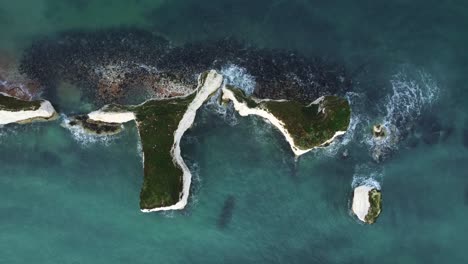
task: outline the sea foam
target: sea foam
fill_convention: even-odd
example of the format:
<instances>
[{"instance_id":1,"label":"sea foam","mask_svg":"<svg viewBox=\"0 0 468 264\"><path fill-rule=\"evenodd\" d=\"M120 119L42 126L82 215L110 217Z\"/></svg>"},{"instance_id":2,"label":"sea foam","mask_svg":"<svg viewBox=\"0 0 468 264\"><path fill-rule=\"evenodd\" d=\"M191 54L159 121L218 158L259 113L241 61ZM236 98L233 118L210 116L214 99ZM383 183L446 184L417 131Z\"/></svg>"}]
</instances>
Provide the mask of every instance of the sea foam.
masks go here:
<instances>
[{"instance_id":1,"label":"sea foam","mask_svg":"<svg viewBox=\"0 0 468 264\"><path fill-rule=\"evenodd\" d=\"M355 109L352 106L352 118L348 135L351 138L359 138L359 142L367 146L373 158L376 159L376 153L382 156L378 157L383 159L389 154L397 151L400 142L404 133L408 131L424 110L430 107L437 99L441 89L429 74L421 70L410 71L407 67L395 74L390 78L391 92L385 97L380 117L364 111L366 107L363 105L356 105ZM356 165L351 186L353 188L363 185L374 187L380 190L383 181L384 175L383 167L381 165L371 162ZM384 138L377 139L373 137L371 129L373 124L382 124L386 134ZM357 100L360 96L362 100L367 98L354 94L351 98L350 102L364 102L361 100Z\"/></svg>"},{"instance_id":2,"label":"sea foam","mask_svg":"<svg viewBox=\"0 0 468 264\"><path fill-rule=\"evenodd\" d=\"M227 84L232 85L243 90L247 95L253 94L256 85L255 78L246 71L248 70L242 67L233 64L228 64L221 68L220 72L225 78Z\"/></svg>"},{"instance_id":3,"label":"sea foam","mask_svg":"<svg viewBox=\"0 0 468 264\"><path fill-rule=\"evenodd\" d=\"M439 95L440 91L439 87L430 75L422 70L418 70L414 72L405 69L392 76L390 80L391 88L391 93L385 98L384 107L384 117L380 123L385 131L386 137L382 139L375 139L370 132L364 133L367 135L364 140L370 148L371 153L380 152L383 157L398 149L399 143L405 135L412 127L423 111L431 106L435 102Z\"/></svg>"},{"instance_id":4,"label":"sea foam","mask_svg":"<svg viewBox=\"0 0 468 264\"><path fill-rule=\"evenodd\" d=\"M116 139L118 138L121 133L114 135L103 135L93 134L86 131L82 126L78 125L72 126L69 124L70 120L66 115L62 114L60 115L61 121L61 126L69 130L72 136L72 138L82 146L87 147L94 144L101 144L108 145ZM124 129L124 126L121 127Z\"/></svg>"},{"instance_id":5,"label":"sea foam","mask_svg":"<svg viewBox=\"0 0 468 264\"><path fill-rule=\"evenodd\" d=\"M256 83L254 77L248 73L247 69L234 64L226 64L221 68L220 73L224 77L223 86L227 85L231 85L243 90L247 95L253 94L255 87ZM227 105L228 106L220 104L220 99L222 92L220 88L213 97L209 99L206 105L206 108L213 112L222 117L225 122L231 126L234 126L238 124L238 120L236 116L236 112L231 104Z\"/></svg>"},{"instance_id":6,"label":"sea foam","mask_svg":"<svg viewBox=\"0 0 468 264\"><path fill-rule=\"evenodd\" d=\"M353 179L351 183L351 186L353 189L359 186L363 185L373 187L379 190L381 189L381 185L383 182L383 169L374 164L369 163L367 164L362 164L356 165L354 170Z\"/></svg>"}]
</instances>

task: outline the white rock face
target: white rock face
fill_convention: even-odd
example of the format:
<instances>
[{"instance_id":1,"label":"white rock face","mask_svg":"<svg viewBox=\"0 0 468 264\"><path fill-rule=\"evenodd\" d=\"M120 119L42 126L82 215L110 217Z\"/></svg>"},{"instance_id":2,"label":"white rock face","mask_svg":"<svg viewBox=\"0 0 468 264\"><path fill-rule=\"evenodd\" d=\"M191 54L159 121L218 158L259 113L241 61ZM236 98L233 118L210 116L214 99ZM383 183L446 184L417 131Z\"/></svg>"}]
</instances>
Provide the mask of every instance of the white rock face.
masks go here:
<instances>
[{"instance_id":1,"label":"white rock face","mask_svg":"<svg viewBox=\"0 0 468 264\"><path fill-rule=\"evenodd\" d=\"M92 120L101 122L110 123L123 123L135 120L135 116L133 112L106 112L101 110L97 110L92 112L88 114L88 118Z\"/></svg>"},{"instance_id":2,"label":"white rock face","mask_svg":"<svg viewBox=\"0 0 468 264\"><path fill-rule=\"evenodd\" d=\"M38 118L42 118L46 119L51 118L56 114L55 110L49 101L44 100L38 109L34 110L14 111L0 110L0 126L5 124L21 122Z\"/></svg>"},{"instance_id":3,"label":"white rock face","mask_svg":"<svg viewBox=\"0 0 468 264\"><path fill-rule=\"evenodd\" d=\"M354 189L354 193L352 205L352 209L353 213L362 221L366 223L365 218L367 215L370 208L369 196L369 192L375 187L366 186L364 185L358 187Z\"/></svg>"}]
</instances>

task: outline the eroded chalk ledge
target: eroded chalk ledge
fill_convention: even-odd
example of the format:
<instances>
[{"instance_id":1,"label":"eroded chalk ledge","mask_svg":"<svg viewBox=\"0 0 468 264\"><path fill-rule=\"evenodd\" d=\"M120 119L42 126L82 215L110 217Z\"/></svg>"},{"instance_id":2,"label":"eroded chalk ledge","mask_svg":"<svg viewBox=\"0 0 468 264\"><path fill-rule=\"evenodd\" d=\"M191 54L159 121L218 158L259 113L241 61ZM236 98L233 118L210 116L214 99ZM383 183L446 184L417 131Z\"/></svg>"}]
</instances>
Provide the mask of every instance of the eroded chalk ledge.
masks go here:
<instances>
[{"instance_id":1,"label":"eroded chalk ledge","mask_svg":"<svg viewBox=\"0 0 468 264\"><path fill-rule=\"evenodd\" d=\"M352 210L359 220L363 222L368 224L372 224L376 221L380 214L382 209L382 198L381 191L374 187L365 185L356 187L354 190L352 205Z\"/></svg>"},{"instance_id":2,"label":"eroded chalk ledge","mask_svg":"<svg viewBox=\"0 0 468 264\"><path fill-rule=\"evenodd\" d=\"M0 92L0 125L4 125L12 123L18 123L22 124L37 121L45 121L52 120L58 117L57 113L52 105L49 101L43 100L28 101L19 99Z\"/></svg>"}]
</instances>

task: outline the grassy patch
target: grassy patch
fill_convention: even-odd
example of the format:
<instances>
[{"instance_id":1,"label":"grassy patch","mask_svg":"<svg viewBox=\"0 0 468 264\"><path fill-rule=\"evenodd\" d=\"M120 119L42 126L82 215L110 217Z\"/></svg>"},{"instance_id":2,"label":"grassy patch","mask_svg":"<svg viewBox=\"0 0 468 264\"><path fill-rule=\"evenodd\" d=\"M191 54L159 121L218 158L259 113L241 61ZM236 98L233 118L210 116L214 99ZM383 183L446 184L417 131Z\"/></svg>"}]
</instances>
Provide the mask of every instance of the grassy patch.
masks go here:
<instances>
[{"instance_id":1,"label":"grassy patch","mask_svg":"<svg viewBox=\"0 0 468 264\"><path fill-rule=\"evenodd\" d=\"M247 96L243 90L239 89L229 85L226 85L226 88L232 91L237 101L244 103L250 108L254 108L258 106L258 103L256 102L251 98Z\"/></svg>"},{"instance_id":2,"label":"grassy patch","mask_svg":"<svg viewBox=\"0 0 468 264\"><path fill-rule=\"evenodd\" d=\"M309 149L320 145L331 138L338 131L346 131L349 125L350 119L350 107L348 101L344 98L333 96L328 96L320 103L320 107L326 110L319 112L319 105L317 104L306 106L296 101L263 101L258 103L251 98L247 97L243 91L237 88L229 87L238 101L246 103L249 108L260 108L269 112L284 123L286 128L293 138L295 145L302 149Z\"/></svg>"},{"instance_id":3,"label":"grassy patch","mask_svg":"<svg viewBox=\"0 0 468 264\"><path fill-rule=\"evenodd\" d=\"M101 111L106 112L114 112L118 113L127 112L131 112L135 110L136 106L129 105L129 106L126 105L110 104L101 109Z\"/></svg>"},{"instance_id":4,"label":"grassy patch","mask_svg":"<svg viewBox=\"0 0 468 264\"><path fill-rule=\"evenodd\" d=\"M382 200L381 193L380 191L376 189L372 189L369 193L369 197L370 207L368 213L365 218L365 221L370 224L374 224L376 220L380 214L382 209Z\"/></svg>"},{"instance_id":5,"label":"grassy patch","mask_svg":"<svg viewBox=\"0 0 468 264\"><path fill-rule=\"evenodd\" d=\"M35 110L39 109L41 105L41 101L27 101L8 96L5 96L0 94L0 110L12 111L31 110Z\"/></svg>"},{"instance_id":6,"label":"grassy patch","mask_svg":"<svg viewBox=\"0 0 468 264\"><path fill-rule=\"evenodd\" d=\"M196 96L194 94L184 98L178 98L167 100L152 100L134 108L144 154L144 180L140 195L140 209L147 209L168 206L175 204L179 201L179 195L182 190L182 180L183 172L181 168L174 163L171 151L172 146L174 142L174 134L188 106Z\"/></svg>"},{"instance_id":7,"label":"grassy patch","mask_svg":"<svg viewBox=\"0 0 468 264\"><path fill-rule=\"evenodd\" d=\"M295 101L270 101L262 102L260 107L268 111L284 123L286 128L293 138L295 145L302 149L308 149L319 145L331 138L338 131L346 131L348 127L350 119L350 108L347 99L334 96L327 96L321 104L324 111L319 112L319 104L314 104L309 106L305 106Z\"/></svg>"}]
</instances>

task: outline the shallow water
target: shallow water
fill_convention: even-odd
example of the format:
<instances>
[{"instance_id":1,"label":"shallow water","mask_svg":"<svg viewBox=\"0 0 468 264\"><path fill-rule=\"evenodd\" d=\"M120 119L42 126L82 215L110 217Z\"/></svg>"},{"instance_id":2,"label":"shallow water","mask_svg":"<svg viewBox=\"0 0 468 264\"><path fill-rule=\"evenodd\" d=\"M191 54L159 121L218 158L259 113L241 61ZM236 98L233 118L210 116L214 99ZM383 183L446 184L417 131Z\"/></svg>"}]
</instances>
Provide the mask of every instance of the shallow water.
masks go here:
<instances>
[{"instance_id":1,"label":"shallow water","mask_svg":"<svg viewBox=\"0 0 468 264\"><path fill-rule=\"evenodd\" d=\"M24 125L9 125L0 129L0 263L333 263L466 263L468 259L464 249L468 239L467 223L468 215L468 148L462 145L464 130L468 129L466 99L466 33L468 4L461 1L448 3L437 1L394 1L390 3L321 1L312 4L307 1L172 1L8 1L0 0L0 47L17 54L37 36L71 28L93 28L135 24L162 33L176 43L200 39L234 36L259 46L288 48L342 62L350 69L356 71L354 93L350 95L356 128L349 133L344 143L309 153L295 161L289 147L278 132L257 118L223 117L208 107L201 111L193 128L182 141L182 152L195 177L188 209L176 212L143 214L138 211L138 198L143 177L136 129L133 124L126 125L123 134L104 140L88 140L73 135L57 121ZM375 163L371 157L372 146L367 135L372 124L388 120L387 103L393 94L392 81L403 73L409 78L397 79L406 83L416 82L422 94L432 87L438 91L437 100L423 100L420 114L405 103L392 103L394 118L411 117L404 127L416 126L407 139L392 146L392 152L383 162ZM383 192L383 212L374 226L360 224L349 212L353 180L361 177L378 182ZM427 131L438 122L445 132L434 141ZM421 71L435 82L428 84L414 74ZM347 148L351 157L342 161L340 154Z\"/></svg>"}]
</instances>

